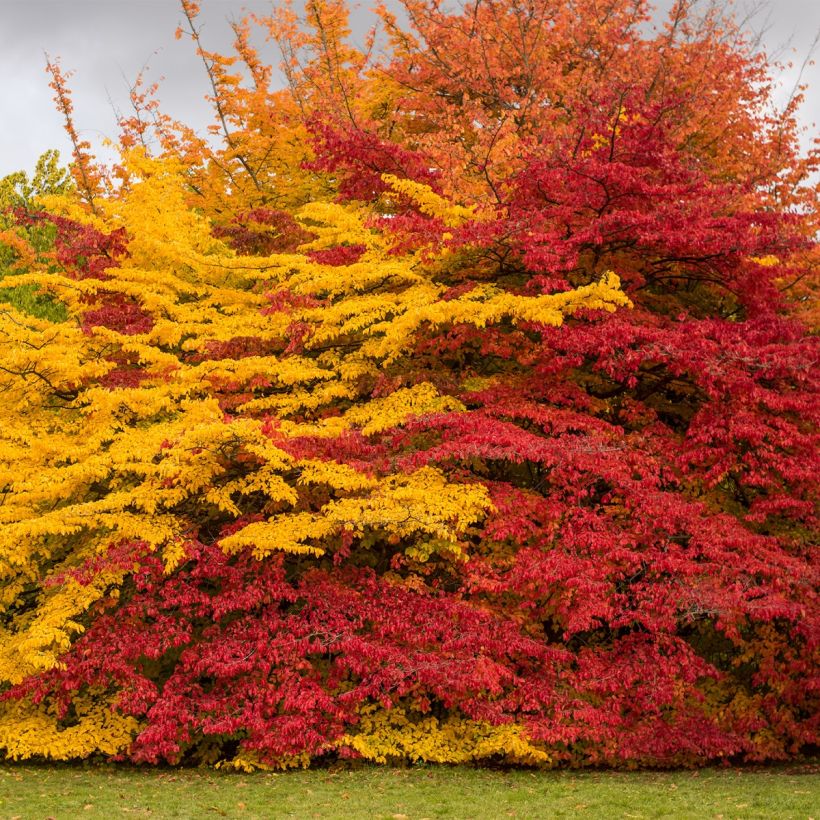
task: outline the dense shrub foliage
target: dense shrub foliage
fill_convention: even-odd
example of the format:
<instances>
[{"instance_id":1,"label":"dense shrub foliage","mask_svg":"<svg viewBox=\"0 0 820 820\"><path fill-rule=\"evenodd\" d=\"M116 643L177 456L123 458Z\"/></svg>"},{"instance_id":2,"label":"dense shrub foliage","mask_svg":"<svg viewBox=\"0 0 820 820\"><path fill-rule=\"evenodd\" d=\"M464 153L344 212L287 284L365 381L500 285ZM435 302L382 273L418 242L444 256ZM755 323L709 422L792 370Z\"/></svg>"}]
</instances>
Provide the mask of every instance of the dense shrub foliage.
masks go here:
<instances>
[{"instance_id":1,"label":"dense shrub foliage","mask_svg":"<svg viewBox=\"0 0 820 820\"><path fill-rule=\"evenodd\" d=\"M204 139L160 110L151 87L135 84L132 115L121 118L121 161L104 169L76 134L65 76L51 64L53 89L75 145L72 183L47 156L32 181L20 174L2 181L0 330L0 744L11 757L81 758L92 755L151 762L222 762L238 767L302 765L321 755L456 762L489 758L536 764L690 765L717 758L774 759L797 755L818 738L817 474L818 360L813 295L817 279L817 154L800 155L794 109L774 110L769 69L733 25L717 16L694 17L682 2L659 32L650 29L646 3L629 0L485 0L449 10L435 0L404 0L401 21L384 8L371 49L350 46L343 0L309 0L304 21L288 10L237 25L234 55L209 53L200 40L195 2L182 0L183 28L202 58L216 115L214 133ZM287 88L278 91L253 45L260 29L281 45Z\"/></svg>"}]
</instances>

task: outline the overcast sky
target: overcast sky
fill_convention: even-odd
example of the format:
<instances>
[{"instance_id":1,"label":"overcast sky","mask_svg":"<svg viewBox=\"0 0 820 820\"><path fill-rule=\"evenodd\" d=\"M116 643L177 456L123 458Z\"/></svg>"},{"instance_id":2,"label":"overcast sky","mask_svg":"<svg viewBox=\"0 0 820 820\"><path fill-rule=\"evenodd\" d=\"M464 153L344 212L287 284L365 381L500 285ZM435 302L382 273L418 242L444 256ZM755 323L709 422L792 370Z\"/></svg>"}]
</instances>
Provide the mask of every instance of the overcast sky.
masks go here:
<instances>
[{"instance_id":1,"label":"overcast sky","mask_svg":"<svg viewBox=\"0 0 820 820\"><path fill-rule=\"evenodd\" d=\"M66 161L71 156L60 116L55 110L45 70L45 53L60 59L64 69L76 72L70 81L74 99L76 123L83 137L96 145L103 137L116 137L114 108L128 109L128 87L144 64L149 66L148 79L164 78L159 96L165 111L199 129L209 123L202 69L189 42L174 40L174 32L181 17L178 0L0 0L0 176L19 169L31 170L37 157L48 148L58 148ZM816 32L820 29L820 0L770 0L769 7L752 21L758 29L765 28L764 41L767 51L796 64L782 75L783 97L787 97ZM271 7L270 0L201 0L204 44L215 51L226 49L233 38L227 20L240 17L244 8L263 13ZM820 69L811 66L803 76L811 86L802 119L814 135L813 122L820 122ZM371 19L366 11L354 12L354 37L361 39ZM668 7L670 0L659 0L659 5ZM270 50L271 61L278 59Z\"/></svg>"}]
</instances>

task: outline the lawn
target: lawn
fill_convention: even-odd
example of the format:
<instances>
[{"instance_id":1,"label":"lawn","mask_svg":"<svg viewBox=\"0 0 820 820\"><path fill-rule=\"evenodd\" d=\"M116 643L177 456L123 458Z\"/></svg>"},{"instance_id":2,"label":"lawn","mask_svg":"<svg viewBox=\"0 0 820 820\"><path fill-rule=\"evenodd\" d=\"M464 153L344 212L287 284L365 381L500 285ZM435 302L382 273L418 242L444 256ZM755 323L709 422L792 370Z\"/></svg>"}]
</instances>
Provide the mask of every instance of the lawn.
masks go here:
<instances>
[{"instance_id":1,"label":"lawn","mask_svg":"<svg viewBox=\"0 0 820 820\"><path fill-rule=\"evenodd\" d=\"M206 770L142 770L130 768L10 765L0 766L0 818L6 820L140 817L177 818L374 818L378 820L420 820L424 818L500 819L505 818L578 818L820 818L820 764L760 769L714 769L665 773L636 773L496 771L454 767L370 768L336 771L325 769L280 773L235 774Z\"/></svg>"}]
</instances>

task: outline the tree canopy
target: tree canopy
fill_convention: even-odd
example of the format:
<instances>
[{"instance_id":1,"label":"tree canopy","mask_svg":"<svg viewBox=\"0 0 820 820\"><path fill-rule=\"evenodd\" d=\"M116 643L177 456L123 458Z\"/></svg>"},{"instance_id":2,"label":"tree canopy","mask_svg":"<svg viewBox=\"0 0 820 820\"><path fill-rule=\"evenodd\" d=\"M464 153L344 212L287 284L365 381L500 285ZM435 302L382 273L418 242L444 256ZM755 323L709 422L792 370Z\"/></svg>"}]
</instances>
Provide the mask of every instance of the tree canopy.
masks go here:
<instances>
[{"instance_id":1,"label":"tree canopy","mask_svg":"<svg viewBox=\"0 0 820 820\"><path fill-rule=\"evenodd\" d=\"M402 20L385 7L364 51L351 46L345 0L308 0L303 18L289 7L236 23L232 54L207 51L193 0L182 0L182 29L201 57L215 116L212 133L201 136L160 109L155 86L134 85L131 114L121 117L120 160L105 168L77 136L66 75L52 62L52 87L75 148L70 181L47 155L32 178L17 174L0 183L0 743L7 756L216 763L242 768L301 765L323 756L450 762L490 759L538 765L681 765L730 758L762 760L792 757L818 741L817 477L820 473L817 322L818 150L800 153L796 96L783 111L774 107L772 68L728 18L678 1L661 30L650 30L644 0L476 0L451 7L435 0L402 0ZM259 30L280 45L287 86L278 90L253 44Z\"/></svg>"}]
</instances>

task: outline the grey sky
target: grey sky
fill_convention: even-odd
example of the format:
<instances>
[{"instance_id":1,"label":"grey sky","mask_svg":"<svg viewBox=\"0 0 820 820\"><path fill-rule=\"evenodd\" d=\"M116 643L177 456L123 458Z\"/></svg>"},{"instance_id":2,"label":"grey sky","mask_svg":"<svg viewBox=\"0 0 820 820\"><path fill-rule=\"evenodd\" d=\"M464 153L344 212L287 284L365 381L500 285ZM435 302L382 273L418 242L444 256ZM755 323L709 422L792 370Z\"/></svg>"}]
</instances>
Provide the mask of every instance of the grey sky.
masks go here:
<instances>
[{"instance_id":1,"label":"grey sky","mask_svg":"<svg viewBox=\"0 0 820 820\"><path fill-rule=\"evenodd\" d=\"M37 157L48 148L59 148L67 161L69 149L44 71L44 52L61 59L63 68L75 72L70 82L75 106L75 118L82 135L96 146L105 137L116 137L114 107L127 108L128 86L143 65L149 64L148 79L164 77L159 94L164 110L200 129L210 121L202 68L189 42L176 42L173 35L181 16L177 0L0 0L0 176L19 169L31 169ZM793 60L795 67L782 72L782 97L787 97L820 24L820 0L770 0L768 10L753 19L759 29L768 21L763 38L767 52L778 54L781 61ZM270 0L201 0L204 45L215 50L226 49L232 38L227 19L241 16L243 8L263 13L271 7ZM812 124L820 121L820 69L809 67L803 77L811 86L802 119L808 128L807 141L816 131ZM372 20L365 9L354 12L353 27L360 39ZM670 0L659 0L658 5L668 7ZM271 49L271 61L278 59Z\"/></svg>"}]
</instances>

